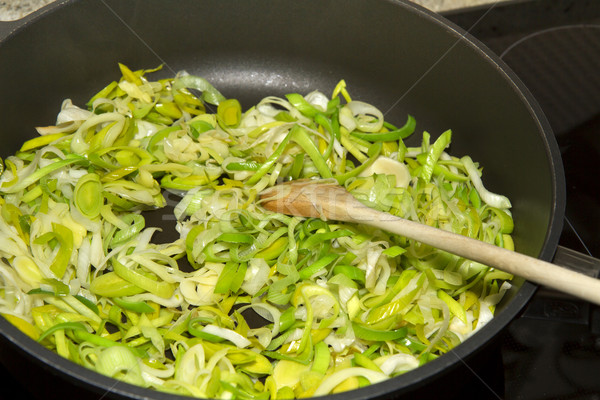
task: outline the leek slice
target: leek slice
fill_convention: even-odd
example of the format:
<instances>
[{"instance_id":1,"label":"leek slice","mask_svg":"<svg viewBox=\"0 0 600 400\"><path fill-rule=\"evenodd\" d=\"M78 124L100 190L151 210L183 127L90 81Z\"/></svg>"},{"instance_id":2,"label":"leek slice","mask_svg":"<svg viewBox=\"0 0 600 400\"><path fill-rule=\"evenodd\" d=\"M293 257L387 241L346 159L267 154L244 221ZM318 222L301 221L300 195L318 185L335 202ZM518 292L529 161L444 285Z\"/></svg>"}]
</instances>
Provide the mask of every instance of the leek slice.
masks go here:
<instances>
[{"instance_id":1,"label":"leek slice","mask_svg":"<svg viewBox=\"0 0 600 400\"><path fill-rule=\"evenodd\" d=\"M91 219L96 218L100 213L101 207L103 203L102 189L102 185L100 182L100 177L94 173L90 173L79 179L75 188L74 199L75 204L80 212L85 216Z\"/></svg>"}]
</instances>

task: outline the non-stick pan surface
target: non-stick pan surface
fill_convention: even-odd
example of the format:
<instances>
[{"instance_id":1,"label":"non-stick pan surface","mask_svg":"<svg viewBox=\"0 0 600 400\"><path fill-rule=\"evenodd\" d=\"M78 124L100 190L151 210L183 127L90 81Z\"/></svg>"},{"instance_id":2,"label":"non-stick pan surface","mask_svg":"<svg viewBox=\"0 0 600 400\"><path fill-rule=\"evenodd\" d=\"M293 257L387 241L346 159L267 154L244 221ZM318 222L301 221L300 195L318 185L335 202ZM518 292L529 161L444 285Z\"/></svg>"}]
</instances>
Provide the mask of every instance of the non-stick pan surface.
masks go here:
<instances>
[{"instance_id":1,"label":"non-stick pan surface","mask_svg":"<svg viewBox=\"0 0 600 400\"><path fill-rule=\"evenodd\" d=\"M434 138L447 129L453 129L452 154L469 155L485 167L484 183L491 190L508 195L513 203L516 248L521 252L549 260L554 253L561 230L565 196L562 164L550 127L537 104L513 73L480 43L444 19L404 0L250 0L181 0L173 3L159 0L86 0L57 2L16 25L0 43L0 124L1 157L15 152L23 141L35 135L34 126L52 124L63 99L70 98L82 106L98 89L119 76L118 61L136 69L164 65L158 76L171 76L182 69L208 79L228 97L236 97L247 107L264 96L318 90L329 93L340 79L345 79L354 98L365 100L379 107L390 121L404 122L408 113L416 117L418 134L426 129ZM385 398L424 387L481 350L519 313L535 291L535 286L518 279L492 322L449 354L404 375L373 386L329 397L349 399ZM178 398L121 383L72 364L28 339L1 318L0 331L5 340L3 353L36 363L69 383L106 398ZM5 355L3 363L14 362Z\"/></svg>"}]
</instances>

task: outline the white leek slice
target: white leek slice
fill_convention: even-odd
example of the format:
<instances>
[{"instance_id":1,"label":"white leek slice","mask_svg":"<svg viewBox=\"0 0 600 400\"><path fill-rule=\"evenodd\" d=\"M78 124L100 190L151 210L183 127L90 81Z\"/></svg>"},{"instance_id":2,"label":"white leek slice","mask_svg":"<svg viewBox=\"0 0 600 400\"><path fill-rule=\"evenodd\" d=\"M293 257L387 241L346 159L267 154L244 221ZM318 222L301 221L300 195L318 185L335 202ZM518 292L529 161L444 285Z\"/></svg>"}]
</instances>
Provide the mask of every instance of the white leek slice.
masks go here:
<instances>
[{"instance_id":1,"label":"white leek slice","mask_svg":"<svg viewBox=\"0 0 600 400\"><path fill-rule=\"evenodd\" d=\"M488 191L484 186L477 170L472 160L469 156L464 156L461 160L474 186L482 200L490 206L502 209L506 209L511 207L511 203L507 197Z\"/></svg>"},{"instance_id":2,"label":"white leek slice","mask_svg":"<svg viewBox=\"0 0 600 400\"><path fill-rule=\"evenodd\" d=\"M61 106L61 110L57 117L56 124L60 125L76 121L82 121L86 120L94 115L91 111L83 109L73 104L71 99L65 99Z\"/></svg>"},{"instance_id":3,"label":"white leek slice","mask_svg":"<svg viewBox=\"0 0 600 400\"><path fill-rule=\"evenodd\" d=\"M419 367L419 360L412 355L403 353L399 353L388 356L380 357L374 360L374 361L385 374L390 375L397 372L404 372Z\"/></svg>"},{"instance_id":4,"label":"white leek slice","mask_svg":"<svg viewBox=\"0 0 600 400\"><path fill-rule=\"evenodd\" d=\"M117 377L119 379L134 385L143 385L144 381L141 375L141 371L138 359L126 346L115 346L113 347L108 347L102 350L99 355L96 364L96 371L104 375L111 377Z\"/></svg>"},{"instance_id":5,"label":"white leek slice","mask_svg":"<svg viewBox=\"0 0 600 400\"><path fill-rule=\"evenodd\" d=\"M204 348L200 342L187 350L183 355L180 362L175 371L175 378L183 382L191 384L194 382L195 377L205 369L206 359Z\"/></svg>"},{"instance_id":6,"label":"white leek slice","mask_svg":"<svg viewBox=\"0 0 600 400\"><path fill-rule=\"evenodd\" d=\"M207 324L202 330L202 332L218 336L227 340L235 344L239 348L243 348L248 347L251 343L249 340L236 332L232 330L215 326L217 325Z\"/></svg>"},{"instance_id":7,"label":"white leek slice","mask_svg":"<svg viewBox=\"0 0 600 400\"><path fill-rule=\"evenodd\" d=\"M23 255L19 255L14 258L12 263L13 267L17 272L18 274L25 282L34 287L38 285L45 278L34 261L28 256Z\"/></svg>"},{"instance_id":8,"label":"white leek slice","mask_svg":"<svg viewBox=\"0 0 600 400\"><path fill-rule=\"evenodd\" d=\"M384 374L384 373L361 367L353 367L351 368L343 369L335 372L323 380L318 388L314 391L314 396L321 396L329 393L338 385L347 379L353 377L363 377L369 380L371 384L373 384L388 379L388 375Z\"/></svg>"},{"instance_id":9,"label":"white leek slice","mask_svg":"<svg viewBox=\"0 0 600 400\"><path fill-rule=\"evenodd\" d=\"M363 132L377 132L382 129L384 120L383 113L377 108L371 104L360 101L352 101L341 108L339 117L341 125L345 127L349 131L353 131L356 127Z\"/></svg>"},{"instance_id":10,"label":"white leek slice","mask_svg":"<svg viewBox=\"0 0 600 400\"><path fill-rule=\"evenodd\" d=\"M409 185L411 178L410 172L405 164L396 160L386 157L380 156L368 167L363 171L361 172L359 176L366 177L376 174L395 175L396 183L396 187L400 187L405 188Z\"/></svg>"}]
</instances>

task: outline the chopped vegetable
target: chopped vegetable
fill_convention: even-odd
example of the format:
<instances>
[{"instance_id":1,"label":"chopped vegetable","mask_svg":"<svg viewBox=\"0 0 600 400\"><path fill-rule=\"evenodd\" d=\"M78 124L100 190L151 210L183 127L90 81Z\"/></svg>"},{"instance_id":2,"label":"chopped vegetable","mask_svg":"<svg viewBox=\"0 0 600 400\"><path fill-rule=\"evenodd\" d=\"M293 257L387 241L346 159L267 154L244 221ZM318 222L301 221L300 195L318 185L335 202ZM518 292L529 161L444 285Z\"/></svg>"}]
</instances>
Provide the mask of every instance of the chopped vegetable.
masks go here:
<instances>
[{"instance_id":1,"label":"chopped vegetable","mask_svg":"<svg viewBox=\"0 0 600 400\"><path fill-rule=\"evenodd\" d=\"M17 153L6 158L0 178L0 312L9 321L50 350L99 373L156 390L204 398L286 398L316 396L348 390L397 376L448 352L486 324L509 285L510 275L398 236L356 224L291 217L265 211L257 200L261 190L285 180L333 178L367 206L512 249L513 222L508 199L484 188L480 166L468 156L458 158L447 153L452 135L448 129L431 144L429 133L424 132L420 147L408 147L403 140L416 132L416 121L411 115L400 129L384 120L384 114L373 105L352 99L344 81L336 85L331 98L320 92L266 97L245 112L238 100L226 98L204 79L184 73L173 78L153 81L146 76L155 70L133 70L119 63L122 78L105 86L81 109L66 99L54 125L37 129L41 136L25 142ZM179 238L169 243L154 243L153 236L160 227L146 225L146 212L175 204L173 216Z\"/></svg>"}]
</instances>

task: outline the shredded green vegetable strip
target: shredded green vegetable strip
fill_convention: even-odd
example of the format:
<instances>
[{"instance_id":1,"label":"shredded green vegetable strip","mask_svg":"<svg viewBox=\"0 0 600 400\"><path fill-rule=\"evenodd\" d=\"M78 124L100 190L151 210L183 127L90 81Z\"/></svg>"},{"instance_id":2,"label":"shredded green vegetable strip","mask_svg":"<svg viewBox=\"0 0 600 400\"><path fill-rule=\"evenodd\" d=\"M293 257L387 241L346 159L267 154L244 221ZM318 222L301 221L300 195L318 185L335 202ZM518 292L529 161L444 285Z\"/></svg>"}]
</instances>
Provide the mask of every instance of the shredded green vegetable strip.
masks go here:
<instances>
[{"instance_id":1,"label":"shredded green vegetable strip","mask_svg":"<svg viewBox=\"0 0 600 400\"><path fill-rule=\"evenodd\" d=\"M204 79L184 73L170 79L148 81L149 70L133 71L119 64L122 78L105 86L82 109L65 100L55 125L37 129L41 135L24 143L19 152L6 158L0 181L0 312L29 336L60 355L103 374L161 391L206 398L271 399L314 396L349 390L397 376L446 353L488 323L512 276L401 237L363 226L315 219L294 218L265 211L256 199L262 189L290 179L334 178L363 203L378 209L512 249L513 223L508 199L484 188L479 165L467 156L459 158L447 154L452 131L445 131L434 142L426 131L419 147L408 147L403 141L417 129L411 115L399 128L384 120L381 112L372 105L352 99L343 80L334 90L331 98L319 92L266 98L244 112L236 99L227 99ZM145 211L166 206L167 190L184 194L173 210L180 238L170 243L155 244L151 239L158 228L146 225Z\"/></svg>"}]
</instances>

